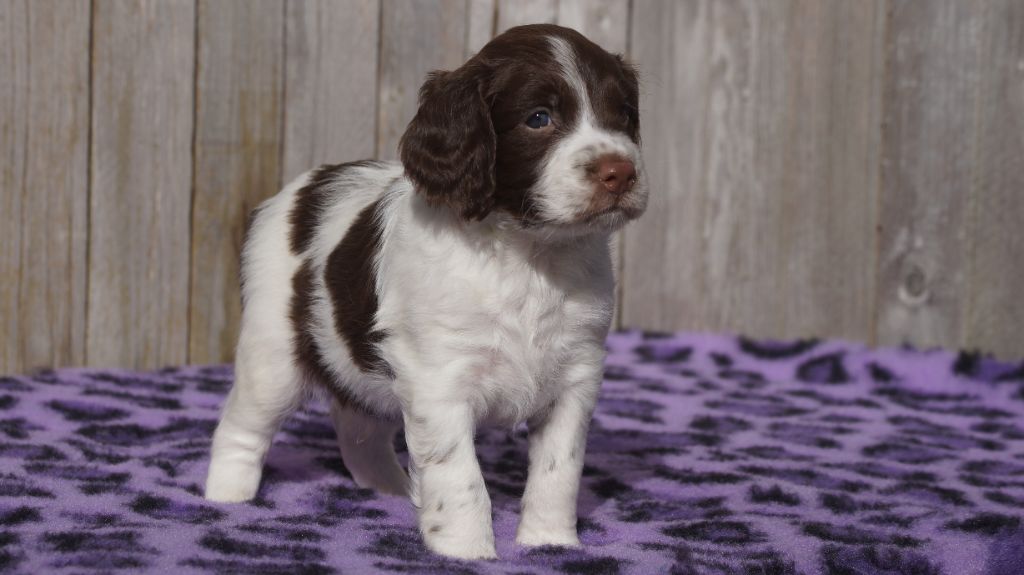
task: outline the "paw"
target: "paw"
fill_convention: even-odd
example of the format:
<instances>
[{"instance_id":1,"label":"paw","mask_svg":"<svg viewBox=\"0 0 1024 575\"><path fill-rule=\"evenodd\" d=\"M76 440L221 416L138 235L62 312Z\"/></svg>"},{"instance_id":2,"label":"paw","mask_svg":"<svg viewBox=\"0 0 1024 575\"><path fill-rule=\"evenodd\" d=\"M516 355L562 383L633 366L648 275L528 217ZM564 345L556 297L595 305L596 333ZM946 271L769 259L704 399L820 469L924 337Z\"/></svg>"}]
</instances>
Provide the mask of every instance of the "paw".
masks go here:
<instances>
[{"instance_id":1,"label":"paw","mask_svg":"<svg viewBox=\"0 0 1024 575\"><path fill-rule=\"evenodd\" d=\"M424 533L424 541L427 547L435 553L451 558L469 560L496 559L497 557L495 549L493 535L489 528L485 534L470 536L444 535L443 528L439 530L434 526L426 529Z\"/></svg>"},{"instance_id":2,"label":"paw","mask_svg":"<svg viewBox=\"0 0 1024 575\"><path fill-rule=\"evenodd\" d=\"M580 547L580 542L575 527L570 529L549 527L547 526L527 525L521 524L517 530L516 539L516 543L527 547L547 546Z\"/></svg>"},{"instance_id":3,"label":"paw","mask_svg":"<svg viewBox=\"0 0 1024 575\"><path fill-rule=\"evenodd\" d=\"M215 461L211 466L208 476L204 495L206 499L216 502L231 503L243 502L253 499L257 492L261 477L261 469L240 465L218 465Z\"/></svg>"}]
</instances>

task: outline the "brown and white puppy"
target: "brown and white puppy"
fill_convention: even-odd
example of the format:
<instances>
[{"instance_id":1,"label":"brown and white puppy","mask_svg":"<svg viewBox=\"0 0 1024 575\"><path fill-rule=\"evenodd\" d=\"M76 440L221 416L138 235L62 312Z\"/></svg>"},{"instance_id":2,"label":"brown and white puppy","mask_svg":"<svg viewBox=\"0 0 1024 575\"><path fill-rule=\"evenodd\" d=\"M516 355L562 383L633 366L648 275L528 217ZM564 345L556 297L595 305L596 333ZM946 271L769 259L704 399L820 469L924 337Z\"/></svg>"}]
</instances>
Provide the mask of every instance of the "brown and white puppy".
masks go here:
<instances>
[{"instance_id":1,"label":"brown and white puppy","mask_svg":"<svg viewBox=\"0 0 1024 575\"><path fill-rule=\"evenodd\" d=\"M242 501L256 495L264 458L277 427L316 384L332 391L332 414L345 464L359 485L411 496L426 544L437 553L464 558L495 557L490 504L472 442L477 424L528 422L530 467L516 540L523 545L577 545L576 502L588 427L602 378L605 339L612 318L614 283L609 251L609 234L644 211L648 193L639 149L638 82L634 68L572 30L551 25L516 27L494 39L457 71L431 73L420 93L420 107L401 141L401 164L369 161L322 167L299 178L256 210L243 252L243 315L236 359L236 378L214 437L206 496L216 501ZM394 456L393 436L403 423L410 456L408 477Z\"/></svg>"}]
</instances>

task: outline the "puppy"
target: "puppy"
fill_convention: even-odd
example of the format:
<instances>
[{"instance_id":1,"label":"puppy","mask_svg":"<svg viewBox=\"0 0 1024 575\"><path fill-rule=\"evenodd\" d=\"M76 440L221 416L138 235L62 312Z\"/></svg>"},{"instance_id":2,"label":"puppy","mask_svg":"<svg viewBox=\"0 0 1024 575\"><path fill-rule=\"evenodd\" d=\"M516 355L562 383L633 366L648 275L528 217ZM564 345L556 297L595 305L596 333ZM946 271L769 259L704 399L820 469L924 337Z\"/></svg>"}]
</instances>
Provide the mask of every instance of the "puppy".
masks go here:
<instances>
[{"instance_id":1,"label":"puppy","mask_svg":"<svg viewBox=\"0 0 1024 575\"><path fill-rule=\"evenodd\" d=\"M248 500L256 495L264 457L282 420L302 402L310 386L327 388L343 460L358 485L412 497L426 545L436 553L459 558L495 558L490 503L473 446L476 425L528 423L530 464L516 539L522 545L578 545L576 503L588 427L602 379L605 340L613 315L614 282L608 242L611 233L645 211L648 195L639 147L638 78L632 67L572 30L547 24L516 27L499 36L456 71L431 73L420 91L419 109L400 142L400 163L365 161L324 167L302 176L256 209L242 255L243 311L236 360L236 378L214 436L205 497L224 502ZM407 476L392 450L394 434L403 426L409 453Z\"/></svg>"}]
</instances>

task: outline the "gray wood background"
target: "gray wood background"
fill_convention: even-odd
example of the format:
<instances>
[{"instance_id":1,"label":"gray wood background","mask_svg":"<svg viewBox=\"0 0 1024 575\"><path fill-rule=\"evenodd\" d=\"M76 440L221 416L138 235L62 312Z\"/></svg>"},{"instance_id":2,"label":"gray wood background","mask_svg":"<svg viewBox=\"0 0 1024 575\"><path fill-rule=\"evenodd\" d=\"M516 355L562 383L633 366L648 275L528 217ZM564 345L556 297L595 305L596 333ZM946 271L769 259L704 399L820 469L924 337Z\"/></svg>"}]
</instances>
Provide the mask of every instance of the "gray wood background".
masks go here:
<instances>
[{"instance_id":1,"label":"gray wood background","mask_svg":"<svg viewBox=\"0 0 1024 575\"><path fill-rule=\"evenodd\" d=\"M395 158L397 141L415 109L416 92L427 70L456 67L495 34L517 24L545 21L575 27L610 50L626 54L641 67L644 148L655 199L647 216L617 238L621 273L619 325L656 329L719 330L771 337L837 336L873 343L980 348L1008 358L1024 356L1024 6L1020 0L748 0L0 0L0 373L57 365L151 366L231 360L239 312L237 274L239 248L248 210L295 175L319 163L368 157Z\"/></svg>"}]
</instances>

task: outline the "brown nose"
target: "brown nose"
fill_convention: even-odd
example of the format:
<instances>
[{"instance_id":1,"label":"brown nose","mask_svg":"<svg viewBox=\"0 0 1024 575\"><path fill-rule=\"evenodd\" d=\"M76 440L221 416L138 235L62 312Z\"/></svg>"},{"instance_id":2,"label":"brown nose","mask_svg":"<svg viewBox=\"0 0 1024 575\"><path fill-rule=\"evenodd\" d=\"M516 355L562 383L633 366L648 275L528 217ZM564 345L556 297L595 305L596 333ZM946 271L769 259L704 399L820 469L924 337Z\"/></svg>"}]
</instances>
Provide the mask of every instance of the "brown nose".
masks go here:
<instances>
[{"instance_id":1,"label":"brown nose","mask_svg":"<svg viewBox=\"0 0 1024 575\"><path fill-rule=\"evenodd\" d=\"M610 157L600 159L598 163L597 176L600 181L611 194L616 195L621 195L629 191L632 187L636 180L636 174L635 165L630 161L620 157Z\"/></svg>"}]
</instances>

